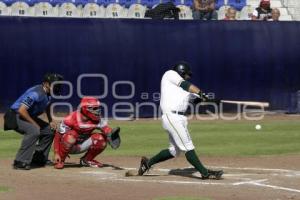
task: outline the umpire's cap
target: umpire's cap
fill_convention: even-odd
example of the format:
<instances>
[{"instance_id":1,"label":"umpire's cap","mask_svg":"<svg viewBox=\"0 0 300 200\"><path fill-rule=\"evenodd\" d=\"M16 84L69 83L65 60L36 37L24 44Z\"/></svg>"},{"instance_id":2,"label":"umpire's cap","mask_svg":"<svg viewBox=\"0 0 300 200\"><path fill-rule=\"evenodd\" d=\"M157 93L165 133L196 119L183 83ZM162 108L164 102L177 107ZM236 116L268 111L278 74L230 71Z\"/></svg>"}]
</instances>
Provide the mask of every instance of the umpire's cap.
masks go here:
<instances>
[{"instance_id":1,"label":"umpire's cap","mask_svg":"<svg viewBox=\"0 0 300 200\"><path fill-rule=\"evenodd\" d=\"M51 86L52 84L53 83L57 81L63 81L64 79L62 75L55 73L46 73L44 77L43 82L48 82ZM61 91L61 86L63 85L59 84L55 84L53 88L53 93L56 95L60 95Z\"/></svg>"},{"instance_id":2,"label":"umpire's cap","mask_svg":"<svg viewBox=\"0 0 300 200\"><path fill-rule=\"evenodd\" d=\"M182 61L178 62L174 67L173 70L177 72L182 78L185 78L185 75L188 75L190 78L192 75L192 73L190 68L189 63L188 63L184 61Z\"/></svg>"}]
</instances>

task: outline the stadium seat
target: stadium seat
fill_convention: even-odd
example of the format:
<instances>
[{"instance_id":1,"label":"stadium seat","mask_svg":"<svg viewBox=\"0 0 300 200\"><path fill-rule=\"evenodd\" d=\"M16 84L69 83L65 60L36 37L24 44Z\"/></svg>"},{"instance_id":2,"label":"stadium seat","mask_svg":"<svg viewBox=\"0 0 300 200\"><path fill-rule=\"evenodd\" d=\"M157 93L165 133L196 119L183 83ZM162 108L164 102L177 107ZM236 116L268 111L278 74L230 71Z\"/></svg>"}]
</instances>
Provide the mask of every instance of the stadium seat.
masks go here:
<instances>
[{"instance_id":1,"label":"stadium seat","mask_svg":"<svg viewBox=\"0 0 300 200\"><path fill-rule=\"evenodd\" d=\"M184 5L191 7L193 6L193 0L184 0Z\"/></svg>"},{"instance_id":2,"label":"stadium seat","mask_svg":"<svg viewBox=\"0 0 300 200\"><path fill-rule=\"evenodd\" d=\"M130 6L128 12L127 18L144 18L146 10L146 7L140 4L134 4Z\"/></svg>"},{"instance_id":3,"label":"stadium seat","mask_svg":"<svg viewBox=\"0 0 300 200\"><path fill-rule=\"evenodd\" d=\"M287 15L283 16L280 16L279 20L282 21L292 21L293 20L292 17L293 16Z\"/></svg>"},{"instance_id":4,"label":"stadium seat","mask_svg":"<svg viewBox=\"0 0 300 200\"><path fill-rule=\"evenodd\" d=\"M240 18L238 19L243 20L250 20L252 19L252 15L254 11L255 8L249 5L245 6L244 7L241 11L240 14Z\"/></svg>"},{"instance_id":5,"label":"stadium seat","mask_svg":"<svg viewBox=\"0 0 300 200\"><path fill-rule=\"evenodd\" d=\"M215 0L216 9L218 10L220 7L224 6L224 0Z\"/></svg>"},{"instance_id":6,"label":"stadium seat","mask_svg":"<svg viewBox=\"0 0 300 200\"><path fill-rule=\"evenodd\" d=\"M246 0L228 0L227 6L228 5L234 8L239 11L241 11L244 6L246 6Z\"/></svg>"},{"instance_id":7,"label":"stadium seat","mask_svg":"<svg viewBox=\"0 0 300 200\"><path fill-rule=\"evenodd\" d=\"M83 9L83 13L82 16L86 18L104 18L105 16L105 8L102 6L97 5L99 4L93 3L89 3L85 5Z\"/></svg>"},{"instance_id":8,"label":"stadium seat","mask_svg":"<svg viewBox=\"0 0 300 200\"><path fill-rule=\"evenodd\" d=\"M11 5L11 15L14 16L33 16L34 14L31 9L27 3L23 2L16 2Z\"/></svg>"},{"instance_id":9,"label":"stadium seat","mask_svg":"<svg viewBox=\"0 0 300 200\"><path fill-rule=\"evenodd\" d=\"M127 17L127 13L126 9L119 4L115 3L111 4L109 4L106 9L105 13L105 17L108 18L125 18Z\"/></svg>"},{"instance_id":10,"label":"stadium seat","mask_svg":"<svg viewBox=\"0 0 300 200\"><path fill-rule=\"evenodd\" d=\"M80 11L79 11L73 3L65 2L67 3L63 3L59 8L59 17L80 17L81 15Z\"/></svg>"},{"instance_id":11,"label":"stadium seat","mask_svg":"<svg viewBox=\"0 0 300 200\"><path fill-rule=\"evenodd\" d=\"M246 3L246 5L249 5L255 8L259 6L260 1L258 0L247 0Z\"/></svg>"},{"instance_id":12,"label":"stadium seat","mask_svg":"<svg viewBox=\"0 0 300 200\"><path fill-rule=\"evenodd\" d=\"M141 0L141 4L149 8L152 8L157 5L160 4L160 0Z\"/></svg>"},{"instance_id":13,"label":"stadium seat","mask_svg":"<svg viewBox=\"0 0 300 200\"><path fill-rule=\"evenodd\" d=\"M84 0L68 0L65 2L69 2L72 3L76 6L78 7L81 6L82 7L88 3L89 3L93 2L94 4L94 1Z\"/></svg>"},{"instance_id":14,"label":"stadium seat","mask_svg":"<svg viewBox=\"0 0 300 200\"><path fill-rule=\"evenodd\" d=\"M138 0L119 0L119 4L126 7L127 8L129 8L131 5L139 3L138 2Z\"/></svg>"},{"instance_id":15,"label":"stadium seat","mask_svg":"<svg viewBox=\"0 0 300 200\"><path fill-rule=\"evenodd\" d=\"M178 5L183 5L184 4L184 0L162 0L162 3L166 3L171 2L175 5L177 6Z\"/></svg>"},{"instance_id":16,"label":"stadium seat","mask_svg":"<svg viewBox=\"0 0 300 200\"><path fill-rule=\"evenodd\" d=\"M12 4L16 2L16 0L1 0L1 2L5 4L7 7L12 5Z\"/></svg>"},{"instance_id":17,"label":"stadium seat","mask_svg":"<svg viewBox=\"0 0 300 200\"><path fill-rule=\"evenodd\" d=\"M110 4L112 4L116 3L116 0L97 0L97 4L102 5L106 7Z\"/></svg>"},{"instance_id":18,"label":"stadium seat","mask_svg":"<svg viewBox=\"0 0 300 200\"><path fill-rule=\"evenodd\" d=\"M34 8L35 12L35 16L42 17L57 17L58 15L58 9L54 7L52 7L52 5L50 3L46 2L42 2L38 3L34 5L35 9Z\"/></svg>"},{"instance_id":19,"label":"stadium seat","mask_svg":"<svg viewBox=\"0 0 300 200\"><path fill-rule=\"evenodd\" d=\"M0 0L8 6L11 6L13 3L18 2L24 2L30 6L32 6L36 3L37 3L38 0Z\"/></svg>"},{"instance_id":20,"label":"stadium seat","mask_svg":"<svg viewBox=\"0 0 300 200\"><path fill-rule=\"evenodd\" d=\"M288 12L286 8L278 8L280 11L281 16L285 16L288 15Z\"/></svg>"},{"instance_id":21,"label":"stadium seat","mask_svg":"<svg viewBox=\"0 0 300 200\"><path fill-rule=\"evenodd\" d=\"M185 5L179 5L176 7L180 9L179 15L179 19L187 20L189 19L193 19L192 15L192 11L191 8Z\"/></svg>"},{"instance_id":22,"label":"stadium seat","mask_svg":"<svg viewBox=\"0 0 300 200\"><path fill-rule=\"evenodd\" d=\"M6 4L2 2L0 2L0 15L2 16L6 16L10 15L10 8L6 6Z\"/></svg>"},{"instance_id":23,"label":"stadium seat","mask_svg":"<svg viewBox=\"0 0 300 200\"><path fill-rule=\"evenodd\" d=\"M63 0L40 0L40 2L46 2L50 3L53 7L57 7L58 9L58 6L62 4L63 3L65 3L61 1Z\"/></svg>"},{"instance_id":24,"label":"stadium seat","mask_svg":"<svg viewBox=\"0 0 300 200\"><path fill-rule=\"evenodd\" d=\"M225 13L226 15L227 10L230 6L225 5L221 7L220 8L218 11L218 20L223 20L225 17Z\"/></svg>"},{"instance_id":25,"label":"stadium seat","mask_svg":"<svg viewBox=\"0 0 300 200\"><path fill-rule=\"evenodd\" d=\"M271 0L271 7L278 8L283 7L281 1L279 0Z\"/></svg>"}]
</instances>

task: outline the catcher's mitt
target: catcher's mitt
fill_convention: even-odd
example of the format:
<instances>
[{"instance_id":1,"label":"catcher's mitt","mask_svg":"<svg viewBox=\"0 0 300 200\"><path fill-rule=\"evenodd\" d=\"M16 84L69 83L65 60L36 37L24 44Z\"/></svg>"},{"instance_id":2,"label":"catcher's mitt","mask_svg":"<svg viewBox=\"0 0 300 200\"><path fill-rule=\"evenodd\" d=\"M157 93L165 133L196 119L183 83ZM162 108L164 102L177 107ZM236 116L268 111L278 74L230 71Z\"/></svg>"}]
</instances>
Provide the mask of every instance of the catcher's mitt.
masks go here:
<instances>
[{"instance_id":1,"label":"catcher's mitt","mask_svg":"<svg viewBox=\"0 0 300 200\"><path fill-rule=\"evenodd\" d=\"M120 144L121 144L120 131L120 127L118 127L114 128L111 132L111 133L108 134L107 137L108 142L113 149L115 149L119 148Z\"/></svg>"}]
</instances>

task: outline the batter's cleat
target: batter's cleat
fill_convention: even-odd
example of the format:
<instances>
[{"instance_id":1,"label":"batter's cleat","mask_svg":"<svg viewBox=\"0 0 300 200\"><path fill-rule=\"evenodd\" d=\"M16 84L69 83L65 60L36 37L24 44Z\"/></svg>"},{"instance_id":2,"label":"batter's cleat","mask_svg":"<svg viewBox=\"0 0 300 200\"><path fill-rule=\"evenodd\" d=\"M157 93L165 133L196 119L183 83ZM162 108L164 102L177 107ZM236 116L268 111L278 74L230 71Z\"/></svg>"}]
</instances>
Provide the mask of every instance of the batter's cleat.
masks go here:
<instances>
[{"instance_id":1,"label":"batter's cleat","mask_svg":"<svg viewBox=\"0 0 300 200\"><path fill-rule=\"evenodd\" d=\"M138 175L141 176L146 172L149 171L150 168L148 164L149 160L148 158L144 157L141 158L140 166L138 171Z\"/></svg>"},{"instance_id":2,"label":"batter's cleat","mask_svg":"<svg viewBox=\"0 0 300 200\"><path fill-rule=\"evenodd\" d=\"M24 163L26 162L17 161L15 160L13 164L13 168L17 170L30 170L31 169L30 164Z\"/></svg>"},{"instance_id":3,"label":"batter's cleat","mask_svg":"<svg viewBox=\"0 0 300 200\"><path fill-rule=\"evenodd\" d=\"M64 162L57 162L59 163L55 163L54 166L55 169L63 169L64 167Z\"/></svg>"},{"instance_id":4,"label":"batter's cleat","mask_svg":"<svg viewBox=\"0 0 300 200\"><path fill-rule=\"evenodd\" d=\"M210 178L214 179L219 180L221 179L224 172L222 171L224 170L218 170L216 171L212 170L208 170L208 174L206 175L202 175L202 180L208 179Z\"/></svg>"},{"instance_id":5,"label":"batter's cleat","mask_svg":"<svg viewBox=\"0 0 300 200\"><path fill-rule=\"evenodd\" d=\"M103 164L95 160L87 161L83 159L85 158L81 158L80 161L80 165L86 167L100 168L104 166Z\"/></svg>"}]
</instances>

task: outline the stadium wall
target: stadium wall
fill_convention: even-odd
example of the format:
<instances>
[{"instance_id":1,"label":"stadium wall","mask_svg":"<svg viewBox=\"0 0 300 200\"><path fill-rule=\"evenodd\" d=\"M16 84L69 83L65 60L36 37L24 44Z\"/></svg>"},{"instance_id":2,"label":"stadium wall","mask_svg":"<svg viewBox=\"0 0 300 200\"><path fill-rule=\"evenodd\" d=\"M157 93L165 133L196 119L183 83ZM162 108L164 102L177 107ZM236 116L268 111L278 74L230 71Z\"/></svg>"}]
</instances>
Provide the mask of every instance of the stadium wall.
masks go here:
<instances>
[{"instance_id":1,"label":"stadium wall","mask_svg":"<svg viewBox=\"0 0 300 200\"><path fill-rule=\"evenodd\" d=\"M180 21L168 20L160 21L152 20L100 19L73 19L0 17L0 104L2 108L6 108L29 86L39 83L44 73L49 72L55 72L63 74L74 86L74 92L71 98L67 100L76 105L79 101L77 89L78 77L82 74L89 73L106 75L108 80L105 84L102 78L83 78L81 84L81 93L88 95L103 94L103 85L107 86L107 95L103 100L110 109L115 102L124 102L139 103L151 101L158 103L157 99L162 73L179 60L185 60L191 63L193 74L193 82L197 84L205 91L214 92L218 98L244 100L269 101L273 109L296 111L294 94L300 89L300 22L284 22L274 23L270 22L226 21ZM132 86L120 83L116 86L113 82L122 80L131 81L135 85L134 94L130 96ZM129 95L129 99L118 100L113 97L112 90L114 86L119 95ZM142 115L147 116L152 114L146 109L142 109Z\"/></svg>"}]
</instances>

